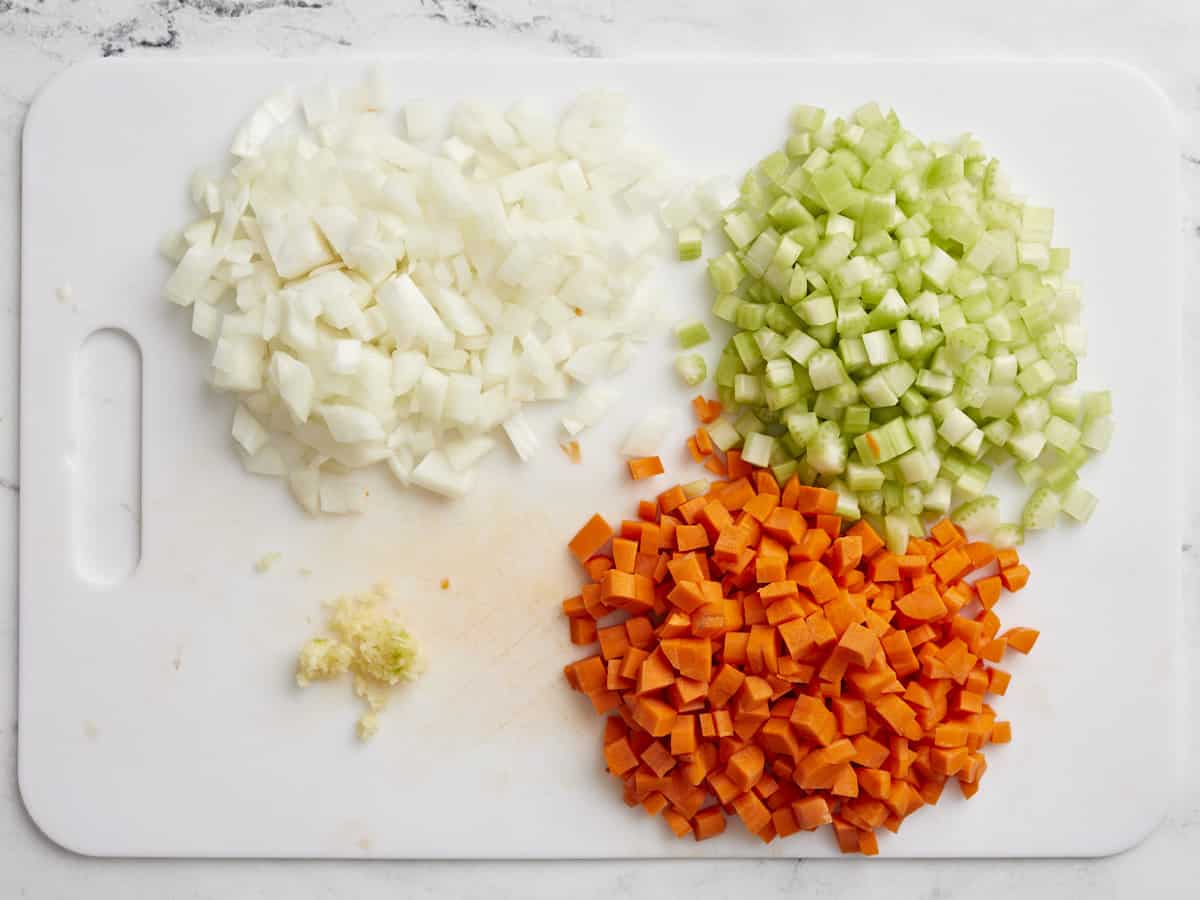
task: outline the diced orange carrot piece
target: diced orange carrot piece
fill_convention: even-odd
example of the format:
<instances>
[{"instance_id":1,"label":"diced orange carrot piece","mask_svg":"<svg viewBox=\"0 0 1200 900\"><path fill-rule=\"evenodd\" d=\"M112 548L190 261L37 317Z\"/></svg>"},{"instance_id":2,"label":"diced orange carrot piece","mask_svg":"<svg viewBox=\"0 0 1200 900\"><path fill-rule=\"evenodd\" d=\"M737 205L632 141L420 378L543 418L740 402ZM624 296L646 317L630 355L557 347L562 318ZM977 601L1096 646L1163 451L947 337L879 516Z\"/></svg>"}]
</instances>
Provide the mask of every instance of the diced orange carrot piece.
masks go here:
<instances>
[{"instance_id":1,"label":"diced orange carrot piece","mask_svg":"<svg viewBox=\"0 0 1200 900\"><path fill-rule=\"evenodd\" d=\"M613 536L612 528L602 517L596 514L581 528L568 545L571 552L581 564L600 550Z\"/></svg>"},{"instance_id":2,"label":"diced orange carrot piece","mask_svg":"<svg viewBox=\"0 0 1200 900\"><path fill-rule=\"evenodd\" d=\"M664 468L661 459L657 456L637 458L629 460L628 466L632 480L642 480L664 473Z\"/></svg>"},{"instance_id":3,"label":"diced orange carrot piece","mask_svg":"<svg viewBox=\"0 0 1200 900\"><path fill-rule=\"evenodd\" d=\"M1007 640L1007 645L1024 654L1029 654L1041 633L1037 629L1021 627L1017 627L1008 630L1001 636Z\"/></svg>"}]
</instances>

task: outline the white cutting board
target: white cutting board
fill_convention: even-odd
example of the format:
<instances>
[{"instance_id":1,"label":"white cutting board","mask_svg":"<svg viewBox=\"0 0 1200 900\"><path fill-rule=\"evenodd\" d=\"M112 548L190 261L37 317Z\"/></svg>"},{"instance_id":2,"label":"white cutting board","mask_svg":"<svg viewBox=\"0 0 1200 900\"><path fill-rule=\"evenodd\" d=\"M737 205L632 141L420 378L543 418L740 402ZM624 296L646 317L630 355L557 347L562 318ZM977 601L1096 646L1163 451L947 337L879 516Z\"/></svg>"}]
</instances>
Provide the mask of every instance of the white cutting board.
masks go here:
<instances>
[{"instance_id":1,"label":"white cutting board","mask_svg":"<svg viewBox=\"0 0 1200 900\"><path fill-rule=\"evenodd\" d=\"M244 474L227 437L231 406L202 385L207 346L189 334L187 315L159 300L168 267L155 253L159 235L188 218L187 179L194 166L219 160L243 114L282 85L328 76L349 83L365 72L364 60L100 62L73 68L46 88L30 111L24 141L20 579L20 788L33 819L59 844L98 855L382 857L836 856L831 834L805 835L763 846L734 826L719 842L674 841L663 823L621 804L619 785L602 772L599 719L563 684L561 665L581 654L568 643L558 601L575 591L579 575L562 546L590 513L631 518L637 497L658 487L629 484L614 447L649 401L679 408L679 433L664 457L675 477L695 477L681 450L689 395L674 380L665 336L619 381L624 403L583 441L584 464L573 467L552 441L551 410L542 420L546 444L536 464L520 466L505 449L486 462L478 492L456 504L376 483L364 518L306 519L277 482ZM696 173L739 173L780 144L793 103L818 103L843 113L869 98L897 107L908 126L929 140L976 131L1025 192L1057 209L1057 240L1073 249L1072 272L1084 284L1092 351L1081 367L1085 385L1112 385L1120 425L1111 451L1086 471L1103 502L1087 529L1063 528L1026 546L1032 584L1000 609L1005 620L1043 629L1035 654L1006 662L1016 676L999 714L1014 721L1014 743L992 750L981 792L967 804L953 791L880 842L883 854L903 856L1101 855L1131 846L1160 820L1171 785L1168 737L1178 591L1176 143L1165 98L1137 72L1109 64L742 62L688 59L613 62L382 59L398 96L544 98L556 103L591 85L618 88L632 96L637 130ZM292 682L294 652L320 622L320 601L389 578L433 662L423 681L394 700L374 741L362 747L352 734L358 706L345 682L299 691ZM662 300L680 316L708 308L702 265L671 267ZM123 564L140 510L140 562L130 575ZM254 560L273 550L284 556L269 574L254 574ZM1163 479L1144 488L1149 464Z\"/></svg>"}]
</instances>

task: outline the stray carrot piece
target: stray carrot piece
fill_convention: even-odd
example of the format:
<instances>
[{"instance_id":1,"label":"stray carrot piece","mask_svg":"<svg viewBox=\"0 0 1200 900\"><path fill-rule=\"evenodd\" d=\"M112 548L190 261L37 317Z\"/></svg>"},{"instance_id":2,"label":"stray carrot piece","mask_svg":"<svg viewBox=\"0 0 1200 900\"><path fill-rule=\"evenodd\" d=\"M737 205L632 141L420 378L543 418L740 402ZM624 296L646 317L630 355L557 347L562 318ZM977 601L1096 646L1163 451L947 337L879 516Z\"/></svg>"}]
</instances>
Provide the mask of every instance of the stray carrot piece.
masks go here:
<instances>
[{"instance_id":1,"label":"stray carrot piece","mask_svg":"<svg viewBox=\"0 0 1200 900\"><path fill-rule=\"evenodd\" d=\"M694 436L686 439L686 446L690 455L695 462L699 463L704 460L705 454L702 453Z\"/></svg>"},{"instance_id":2,"label":"stray carrot piece","mask_svg":"<svg viewBox=\"0 0 1200 900\"><path fill-rule=\"evenodd\" d=\"M633 574L635 568L638 549L638 544L634 541L619 537L613 539L612 547L613 557L612 561L616 569L622 572Z\"/></svg>"},{"instance_id":3,"label":"stray carrot piece","mask_svg":"<svg viewBox=\"0 0 1200 900\"><path fill-rule=\"evenodd\" d=\"M948 547L961 541L962 537L956 526L948 519L944 519L934 525L930 532L931 535L937 543L943 547Z\"/></svg>"},{"instance_id":4,"label":"stray carrot piece","mask_svg":"<svg viewBox=\"0 0 1200 900\"><path fill-rule=\"evenodd\" d=\"M656 501L646 500L639 501L638 512L638 518L644 521L653 522L658 519L658 507Z\"/></svg>"},{"instance_id":5,"label":"stray carrot piece","mask_svg":"<svg viewBox=\"0 0 1200 900\"><path fill-rule=\"evenodd\" d=\"M584 563L584 567L592 581L600 582L605 572L614 567L614 561L608 557L600 556L593 556Z\"/></svg>"},{"instance_id":6,"label":"stray carrot piece","mask_svg":"<svg viewBox=\"0 0 1200 900\"><path fill-rule=\"evenodd\" d=\"M932 586L925 585L901 597L897 604L900 611L910 618L919 621L926 621L939 618L946 614L947 608L942 598Z\"/></svg>"},{"instance_id":7,"label":"stray carrot piece","mask_svg":"<svg viewBox=\"0 0 1200 900\"><path fill-rule=\"evenodd\" d=\"M1007 721L998 721L994 723L990 736L990 743L1001 744L1012 742L1011 723Z\"/></svg>"},{"instance_id":8,"label":"stray carrot piece","mask_svg":"<svg viewBox=\"0 0 1200 900\"><path fill-rule=\"evenodd\" d=\"M708 431L703 427L699 427L695 433L694 438L697 449L702 456L708 456L713 453L714 447Z\"/></svg>"},{"instance_id":9,"label":"stray carrot piece","mask_svg":"<svg viewBox=\"0 0 1200 900\"><path fill-rule=\"evenodd\" d=\"M578 440L574 440L560 445L570 462L574 464L579 464L582 458L580 446Z\"/></svg>"},{"instance_id":10,"label":"stray carrot piece","mask_svg":"<svg viewBox=\"0 0 1200 900\"><path fill-rule=\"evenodd\" d=\"M988 674L987 692L999 695L1004 695L1007 691L1011 678L1011 674L1004 670L996 668L991 668Z\"/></svg>"},{"instance_id":11,"label":"stray carrot piece","mask_svg":"<svg viewBox=\"0 0 1200 900\"><path fill-rule=\"evenodd\" d=\"M842 853L858 853L860 848L859 837L859 830L853 826L839 819L834 819L833 825L838 845Z\"/></svg>"},{"instance_id":12,"label":"stray carrot piece","mask_svg":"<svg viewBox=\"0 0 1200 900\"><path fill-rule=\"evenodd\" d=\"M1007 639L1007 645L1024 654L1029 654L1041 633L1037 629L1021 627L1017 627L1008 630L1001 637Z\"/></svg>"},{"instance_id":13,"label":"stray carrot piece","mask_svg":"<svg viewBox=\"0 0 1200 900\"><path fill-rule=\"evenodd\" d=\"M862 557L868 559L884 547L884 541L865 520L860 520L847 530L845 536L858 537L862 545Z\"/></svg>"},{"instance_id":14,"label":"stray carrot piece","mask_svg":"<svg viewBox=\"0 0 1200 900\"><path fill-rule=\"evenodd\" d=\"M726 824L725 816L719 807L712 807L698 811L692 821L692 828L695 839L699 841L714 837L724 832Z\"/></svg>"},{"instance_id":15,"label":"stray carrot piece","mask_svg":"<svg viewBox=\"0 0 1200 900\"><path fill-rule=\"evenodd\" d=\"M817 487L800 486L797 493L795 509L804 514L835 514L839 495L834 491Z\"/></svg>"},{"instance_id":16,"label":"stray carrot piece","mask_svg":"<svg viewBox=\"0 0 1200 900\"><path fill-rule=\"evenodd\" d=\"M564 615L573 618L583 617L587 615L586 607L584 606L582 596L577 595L563 600L562 607Z\"/></svg>"},{"instance_id":17,"label":"stray carrot piece","mask_svg":"<svg viewBox=\"0 0 1200 900\"><path fill-rule=\"evenodd\" d=\"M571 552L581 564L598 551L610 540L613 535L612 527L600 516L596 514L581 528L568 545Z\"/></svg>"},{"instance_id":18,"label":"stray carrot piece","mask_svg":"<svg viewBox=\"0 0 1200 900\"><path fill-rule=\"evenodd\" d=\"M729 450L726 455L726 466L729 478L734 480L752 475L753 470L753 466L743 461L740 450Z\"/></svg>"},{"instance_id":19,"label":"stray carrot piece","mask_svg":"<svg viewBox=\"0 0 1200 900\"><path fill-rule=\"evenodd\" d=\"M664 473L662 460L657 456L629 459L628 467L633 480L641 480Z\"/></svg>"},{"instance_id":20,"label":"stray carrot piece","mask_svg":"<svg viewBox=\"0 0 1200 900\"><path fill-rule=\"evenodd\" d=\"M699 549L709 546L710 541L708 533L702 525L679 525L675 530L675 537L678 550L685 552Z\"/></svg>"},{"instance_id":21,"label":"stray carrot piece","mask_svg":"<svg viewBox=\"0 0 1200 900\"><path fill-rule=\"evenodd\" d=\"M836 515L823 513L816 516L816 527L828 534L831 541L837 540L841 533L841 517Z\"/></svg>"},{"instance_id":22,"label":"stray carrot piece","mask_svg":"<svg viewBox=\"0 0 1200 900\"><path fill-rule=\"evenodd\" d=\"M778 498L781 494L781 490L773 474L769 471L762 469L758 469L754 474L754 488L759 494L768 493Z\"/></svg>"},{"instance_id":23,"label":"stray carrot piece","mask_svg":"<svg viewBox=\"0 0 1200 900\"><path fill-rule=\"evenodd\" d=\"M1019 556L1016 550L1012 548L1005 548L997 552L996 557L998 568L1002 571L1007 568L1011 568L1020 564Z\"/></svg>"},{"instance_id":24,"label":"stray carrot piece","mask_svg":"<svg viewBox=\"0 0 1200 900\"><path fill-rule=\"evenodd\" d=\"M954 545L946 550L932 562L931 567L940 579L947 584L953 583L971 568L971 560L966 551Z\"/></svg>"},{"instance_id":25,"label":"stray carrot piece","mask_svg":"<svg viewBox=\"0 0 1200 900\"><path fill-rule=\"evenodd\" d=\"M831 824L833 820L828 802L824 797L817 795L810 795L793 803L791 807L800 828L809 831L816 830L824 825Z\"/></svg>"},{"instance_id":26,"label":"stray carrot piece","mask_svg":"<svg viewBox=\"0 0 1200 900\"><path fill-rule=\"evenodd\" d=\"M1030 573L1028 568L1023 565L1016 565L1001 570L1000 577L1006 589L1012 592L1020 591L1026 584Z\"/></svg>"},{"instance_id":27,"label":"stray carrot piece","mask_svg":"<svg viewBox=\"0 0 1200 900\"><path fill-rule=\"evenodd\" d=\"M724 462L715 455L710 455L705 460L704 465L705 469L714 474L720 478L725 478L728 473Z\"/></svg>"},{"instance_id":28,"label":"stray carrot piece","mask_svg":"<svg viewBox=\"0 0 1200 900\"><path fill-rule=\"evenodd\" d=\"M735 812L749 831L756 834L768 825L771 820L770 812L758 797L751 792L747 791L734 798L731 804Z\"/></svg>"},{"instance_id":29,"label":"stray carrot piece","mask_svg":"<svg viewBox=\"0 0 1200 900\"><path fill-rule=\"evenodd\" d=\"M657 503L663 514L668 514L673 512L685 503L688 499L681 486L677 485L665 490L657 496Z\"/></svg>"},{"instance_id":30,"label":"stray carrot piece","mask_svg":"<svg viewBox=\"0 0 1200 900\"><path fill-rule=\"evenodd\" d=\"M693 409L699 421L703 424L711 424L720 414L722 410L722 405L716 401L707 400L702 396L698 396L693 399L692 403Z\"/></svg>"},{"instance_id":31,"label":"stray carrot piece","mask_svg":"<svg viewBox=\"0 0 1200 900\"><path fill-rule=\"evenodd\" d=\"M605 763L608 771L614 775L619 776L636 768L638 764L638 759L626 738L622 737L604 746Z\"/></svg>"},{"instance_id":32,"label":"stray carrot piece","mask_svg":"<svg viewBox=\"0 0 1200 900\"><path fill-rule=\"evenodd\" d=\"M573 644L580 645L592 644L597 638L597 628L594 620L586 617L572 617L570 621L570 639Z\"/></svg>"},{"instance_id":33,"label":"stray carrot piece","mask_svg":"<svg viewBox=\"0 0 1200 900\"><path fill-rule=\"evenodd\" d=\"M972 569L979 569L988 565L996 559L996 549L989 543L981 541L975 541L967 544L964 549L971 561L971 565Z\"/></svg>"}]
</instances>

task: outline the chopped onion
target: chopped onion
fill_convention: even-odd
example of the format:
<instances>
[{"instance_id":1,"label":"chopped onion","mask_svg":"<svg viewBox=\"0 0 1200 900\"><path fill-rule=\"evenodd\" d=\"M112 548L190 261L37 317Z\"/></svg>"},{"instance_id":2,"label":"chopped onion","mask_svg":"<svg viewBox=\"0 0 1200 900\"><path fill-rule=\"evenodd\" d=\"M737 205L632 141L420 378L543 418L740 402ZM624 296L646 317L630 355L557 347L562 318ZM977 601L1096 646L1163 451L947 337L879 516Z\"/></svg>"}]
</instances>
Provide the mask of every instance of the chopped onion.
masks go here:
<instances>
[{"instance_id":1,"label":"chopped onion","mask_svg":"<svg viewBox=\"0 0 1200 900\"><path fill-rule=\"evenodd\" d=\"M344 91L328 83L270 96L239 127L231 149L236 161L229 172L197 171L190 186L199 219L163 241L162 251L176 266L163 287L166 300L191 309L191 330L214 345L209 379L216 388L242 394L232 429L248 470L285 476L298 502L309 512L349 513L361 510L366 493L340 479L326 479L327 467L350 469L385 461L398 480L453 498L471 489L473 467L496 445L492 430L502 427L520 458L531 458L540 441L519 410L526 402L567 398L574 382L587 385L563 423L573 433L595 424L617 397L602 380L626 369L662 312L646 282L664 245L659 222L688 228L724 195L709 184L683 202L661 155L628 140L625 99L605 91L585 94L557 121L524 100L504 111L478 102L458 105L447 132L433 103L412 99L397 120L385 115L387 83L374 71L363 86Z\"/></svg>"}]
</instances>

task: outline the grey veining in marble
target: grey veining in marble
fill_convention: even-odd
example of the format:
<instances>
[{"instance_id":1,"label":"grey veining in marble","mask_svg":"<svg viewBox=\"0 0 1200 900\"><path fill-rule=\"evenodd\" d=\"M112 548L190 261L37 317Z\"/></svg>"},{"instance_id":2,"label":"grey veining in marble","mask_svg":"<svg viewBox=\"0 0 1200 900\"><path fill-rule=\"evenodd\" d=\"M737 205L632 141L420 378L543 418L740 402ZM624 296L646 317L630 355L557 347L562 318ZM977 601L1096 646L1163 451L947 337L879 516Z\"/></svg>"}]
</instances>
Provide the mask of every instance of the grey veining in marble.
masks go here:
<instances>
[{"instance_id":1,"label":"grey veining in marble","mask_svg":"<svg viewBox=\"0 0 1200 900\"><path fill-rule=\"evenodd\" d=\"M185 862L94 861L64 853L37 832L21 806L16 781L15 734L15 538L18 492L16 455L20 131L29 102L47 80L76 60L115 55L291 55L398 52L555 54L587 57L696 52L783 56L1093 56L1125 60L1147 71L1167 92L1177 112L1184 243L1185 440L1193 447L1199 324L1190 299L1200 283L1200 4L1194 0L1009 0L999 5L940 0L834 2L806 0L372 0L0 0L0 547L0 791L0 898L178 898L487 897L730 897L747 891L814 897L1011 897L1192 897L1200 880L1200 779L1195 659L1200 655L1200 519L1196 480L1189 476L1179 495L1185 504L1183 621L1162 625L1179 632L1185 655L1179 689L1179 791L1165 822L1142 846L1115 858L1097 861L921 862L874 861L513 864Z\"/></svg>"}]
</instances>

